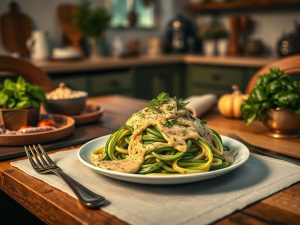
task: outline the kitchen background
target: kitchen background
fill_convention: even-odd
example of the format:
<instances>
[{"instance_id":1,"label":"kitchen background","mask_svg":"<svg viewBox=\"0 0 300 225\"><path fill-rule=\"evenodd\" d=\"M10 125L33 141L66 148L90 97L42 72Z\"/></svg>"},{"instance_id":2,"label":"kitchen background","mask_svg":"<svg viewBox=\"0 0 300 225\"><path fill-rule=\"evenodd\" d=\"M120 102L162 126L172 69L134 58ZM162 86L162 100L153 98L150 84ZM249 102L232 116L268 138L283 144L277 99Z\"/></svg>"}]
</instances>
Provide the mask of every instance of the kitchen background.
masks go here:
<instances>
[{"instance_id":1,"label":"kitchen background","mask_svg":"<svg viewBox=\"0 0 300 225\"><path fill-rule=\"evenodd\" d=\"M277 56L275 50L277 42L281 35L293 31L295 21L300 22L300 9L279 10L281 9L273 11L247 12L256 25L251 37L261 39L262 41L271 51L272 56ZM16 0L23 12L30 16L34 22L34 27L37 29L42 29L48 32L51 45L54 46L59 46L62 44L61 35L61 30L56 19L56 9L59 4L66 3L78 3L78 0L53 0L49 1L29 0ZM165 0L163 1L157 1L158 13L157 12L158 26L150 30L138 29L119 30L109 29L106 33L106 38L110 40L117 35L126 40L133 36L138 38L143 41L143 46L145 46L150 37L157 35L163 38L166 28L167 22L172 18L179 13L184 13L190 16L189 13L184 10L184 5L189 1L185 0ZM196 23L201 25L212 19L212 16L208 15L194 15L192 17ZM0 0L0 15L7 11L11 0ZM229 28L228 19L228 15L221 15L220 20L228 30ZM100 4L105 5L109 4L109 0L104 1L98 0L90 0L94 5ZM1 44L0 49L0 53L6 52Z\"/></svg>"},{"instance_id":2,"label":"kitchen background","mask_svg":"<svg viewBox=\"0 0 300 225\"><path fill-rule=\"evenodd\" d=\"M278 1L255 1L259 2L270 2L271 7L261 9L259 4L249 9L236 7L231 10L224 9L208 10L198 10L199 4L206 4L206 1L163 0L165 1L150 1L153 6L153 20L154 25L142 28L133 27L121 28L116 27L107 29L105 33L105 41L101 44L102 56L118 55L118 44L125 46L133 40L133 48L138 48L138 53L132 55L140 55L140 58L132 61L141 60L143 56L151 53L148 46L152 42L158 39L158 44L161 49L154 54L157 60L144 61L137 66L135 62L129 62L124 67L123 60L118 61L109 68L101 68L101 61L97 62L99 66L87 69L86 65L79 69L79 65L73 70L71 64L64 64L67 69L53 69L59 67L59 63L49 62L49 64L34 62L51 76L56 84L63 81L74 88L88 90L91 95L96 95L117 93L147 98L151 98L161 90L165 90L178 95L185 96L207 92L213 92L219 95L230 91L230 86L234 83L240 86L243 91L249 79L259 68L281 56L295 53L278 51L277 46L290 37L289 34L298 32L298 39L300 28L300 6L295 0L286 2L296 2L292 7L288 5L278 6ZM75 0L53 0L49 1L29 0L17 0L23 13L27 14L32 20L34 29L46 31L50 49L61 47L65 44L62 37L62 30L57 20L57 6L66 3L79 3ZM208 32L216 28L227 40L226 45L228 45L228 40L233 33L236 20L232 15L245 16L247 25L244 35L244 42L239 50L233 48L221 61L220 57L204 58L208 55L215 55L216 51L213 47L206 46L206 41L212 34ZM171 50L167 48L171 42L167 32L170 27L169 22L179 14L184 14L193 24L192 32L197 37L197 41L188 42L188 48L182 51ZM116 0L90 0L93 6L102 6L109 11L113 10L112 4L124 4ZM10 0L0 0L0 16L8 11ZM175 53L180 53L190 56L189 60L168 60ZM6 52L5 48L0 43L0 53ZM219 55L226 55L226 52L219 49ZM243 5L243 1L233 0L228 2L239 2ZM166 59L166 63L156 63ZM209 1L217 4L221 1ZM134 1L127 1L129 6ZM240 49L247 44L248 48ZM103 84L108 87L102 89ZM124 60L128 62L128 56ZM274 8L272 2L276 3ZM227 0L220 3L227 3ZM166 50L168 54L164 54Z\"/></svg>"}]
</instances>

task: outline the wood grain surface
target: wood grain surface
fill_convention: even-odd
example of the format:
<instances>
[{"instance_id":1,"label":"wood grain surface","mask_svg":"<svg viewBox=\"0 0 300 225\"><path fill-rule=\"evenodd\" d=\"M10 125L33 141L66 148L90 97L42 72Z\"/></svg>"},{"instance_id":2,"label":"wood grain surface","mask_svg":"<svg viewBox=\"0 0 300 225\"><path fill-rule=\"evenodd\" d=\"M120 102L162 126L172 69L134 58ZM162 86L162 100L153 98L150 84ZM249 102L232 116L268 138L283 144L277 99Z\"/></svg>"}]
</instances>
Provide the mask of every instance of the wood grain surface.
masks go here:
<instances>
[{"instance_id":1,"label":"wood grain surface","mask_svg":"<svg viewBox=\"0 0 300 225\"><path fill-rule=\"evenodd\" d=\"M47 224L109 224L125 224L127 223L101 210L90 210L83 207L77 200L37 179L33 178L21 171L9 165L12 160L0 162L0 189L10 196L27 209ZM227 217L220 220L215 223L219 225L224 224L297 224L300 220L300 184L298 183L250 206L236 212ZM131 114L145 105L145 101L119 96L110 96L92 99L91 102L103 105L107 111L104 116L108 116L102 126L113 128L120 126ZM212 116L208 115L206 117L210 118L209 125L223 132L236 132L240 134L256 135L250 130L255 128L242 127L242 121L230 121L213 113ZM263 134L264 130L258 130L255 138L249 141L253 141L259 137L263 140L267 137ZM299 146L299 139L297 140L287 140L288 146ZM277 149L276 145L280 144L280 140L273 142L269 142L268 146ZM258 126L254 129L261 129L262 127ZM225 127L231 124L233 122L233 126Z\"/></svg>"},{"instance_id":2,"label":"wood grain surface","mask_svg":"<svg viewBox=\"0 0 300 225\"><path fill-rule=\"evenodd\" d=\"M21 12L19 5L15 2L11 2L9 6L9 11L4 14L0 17L0 26L1 32L0 32L2 39L3 46L10 52L14 52L19 54L20 56L27 57L29 56L29 51L26 45L26 42L31 35L32 27L32 23L31 18L27 15Z\"/></svg>"},{"instance_id":3,"label":"wood grain surface","mask_svg":"<svg viewBox=\"0 0 300 225\"><path fill-rule=\"evenodd\" d=\"M47 92L52 90L53 88L52 82L49 76L43 71L38 67L34 65L29 61L23 58L17 58L9 56L4 55L0 55L0 72L9 72L19 76L22 76L33 84L38 85L44 88ZM3 77L6 77L5 73Z\"/></svg>"},{"instance_id":4,"label":"wood grain surface","mask_svg":"<svg viewBox=\"0 0 300 225\"><path fill-rule=\"evenodd\" d=\"M74 131L75 125L75 120L70 117L62 115L58 115L53 114L53 118L56 124L56 128L57 129L40 132L23 134L4 135L0 135L0 145L5 146L16 146L16 145L20 146L38 143L47 143L58 140L64 138L69 135ZM2 154L1 149L0 148L0 158Z\"/></svg>"},{"instance_id":5,"label":"wood grain surface","mask_svg":"<svg viewBox=\"0 0 300 225\"><path fill-rule=\"evenodd\" d=\"M208 120L208 126L213 129L214 129L224 135L235 134L239 136L245 140L249 143L257 146L262 147L280 154L286 155L300 159L300 138L282 139L278 139L268 136L268 131L266 127L261 123L256 121L249 126L246 126L242 120L232 119L227 118L220 116L217 111L204 116L204 118Z\"/></svg>"}]
</instances>

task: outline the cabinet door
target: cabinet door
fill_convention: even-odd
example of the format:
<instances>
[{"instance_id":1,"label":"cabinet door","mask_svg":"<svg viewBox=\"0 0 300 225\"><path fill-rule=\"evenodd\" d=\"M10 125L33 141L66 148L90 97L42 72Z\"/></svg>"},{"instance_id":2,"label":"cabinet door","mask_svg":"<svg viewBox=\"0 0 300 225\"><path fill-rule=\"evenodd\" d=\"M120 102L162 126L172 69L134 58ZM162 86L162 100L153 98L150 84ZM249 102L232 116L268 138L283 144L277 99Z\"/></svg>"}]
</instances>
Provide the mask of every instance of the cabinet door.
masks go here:
<instances>
[{"instance_id":1,"label":"cabinet door","mask_svg":"<svg viewBox=\"0 0 300 225\"><path fill-rule=\"evenodd\" d=\"M249 72L244 68L214 66L189 65L186 71L186 96L208 93L214 93L219 96L225 93L231 92L231 86L236 85L240 87L242 91L243 91L251 76Z\"/></svg>"},{"instance_id":2,"label":"cabinet door","mask_svg":"<svg viewBox=\"0 0 300 225\"><path fill-rule=\"evenodd\" d=\"M88 91L87 82L86 78L83 76L75 76L68 75L64 76L58 76L60 77L55 76L53 77L52 75L51 79L53 80L54 87L59 87L57 86L61 83L65 83L67 86L68 87L74 90L77 90Z\"/></svg>"},{"instance_id":3,"label":"cabinet door","mask_svg":"<svg viewBox=\"0 0 300 225\"><path fill-rule=\"evenodd\" d=\"M149 66L141 67L137 68L135 72L137 91L137 97L148 99L151 99L157 96L161 92L168 92L171 96L175 96L182 97L184 93L183 76L184 78L183 70L183 66L179 65L163 65L161 66Z\"/></svg>"},{"instance_id":4,"label":"cabinet door","mask_svg":"<svg viewBox=\"0 0 300 225\"><path fill-rule=\"evenodd\" d=\"M126 69L117 69L119 70L99 71L93 71L68 74L52 74L51 77L53 81L55 86L59 86L59 83L63 82L69 87L74 90L83 90L88 92L89 96L93 96L113 94L119 94L131 96L134 96L133 75L132 70Z\"/></svg>"},{"instance_id":5,"label":"cabinet door","mask_svg":"<svg viewBox=\"0 0 300 225\"><path fill-rule=\"evenodd\" d=\"M131 70L127 70L121 71L117 70L119 71L105 71L102 73L98 73L94 75L88 77L88 88L91 95L96 95L117 94L121 94L125 95L132 96L134 95L133 84L133 74Z\"/></svg>"}]
</instances>

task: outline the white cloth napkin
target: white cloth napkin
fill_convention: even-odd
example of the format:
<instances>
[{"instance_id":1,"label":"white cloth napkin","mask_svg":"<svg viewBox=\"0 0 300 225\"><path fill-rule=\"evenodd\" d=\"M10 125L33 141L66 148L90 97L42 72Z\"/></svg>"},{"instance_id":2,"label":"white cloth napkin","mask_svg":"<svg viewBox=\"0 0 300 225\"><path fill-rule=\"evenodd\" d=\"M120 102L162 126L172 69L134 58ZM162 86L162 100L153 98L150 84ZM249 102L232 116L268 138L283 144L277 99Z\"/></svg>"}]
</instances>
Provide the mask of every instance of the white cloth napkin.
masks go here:
<instances>
[{"instance_id":1,"label":"white cloth napkin","mask_svg":"<svg viewBox=\"0 0 300 225\"><path fill-rule=\"evenodd\" d=\"M213 222L233 212L289 186L294 183L300 181L300 167L290 163L267 157L252 154L247 162L239 168L229 173L219 177L204 181L194 183L168 186L142 185L120 181L100 175L83 165L77 158L77 149L53 153L51 157L66 173L91 190L106 197L111 202L108 206L103 208L103 210L131 224L155 225L160 224L168 225L179 224L199 225ZM71 190L60 178L54 175L45 175L37 174L32 168L28 159L12 162L11 165L18 168L28 174L41 180L54 187L75 197L74 193Z\"/></svg>"},{"instance_id":2,"label":"white cloth napkin","mask_svg":"<svg viewBox=\"0 0 300 225\"><path fill-rule=\"evenodd\" d=\"M187 102L189 102L186 107L195 117L198 117L209 111L210 109L214 107L217 102L217 98L216 95L212 94L207 94L203 95L191 96L186 99Z\"/></svg>"}]
</instances>

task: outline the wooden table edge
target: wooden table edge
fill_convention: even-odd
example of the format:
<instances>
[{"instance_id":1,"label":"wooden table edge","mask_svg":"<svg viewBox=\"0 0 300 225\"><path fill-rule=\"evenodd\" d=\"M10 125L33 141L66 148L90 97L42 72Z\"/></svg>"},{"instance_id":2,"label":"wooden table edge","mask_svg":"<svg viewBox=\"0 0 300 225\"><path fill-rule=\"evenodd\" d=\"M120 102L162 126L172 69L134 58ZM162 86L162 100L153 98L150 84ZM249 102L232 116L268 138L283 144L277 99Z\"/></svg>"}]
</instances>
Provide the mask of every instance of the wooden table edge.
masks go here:
<instances>
[{"instance_id":1,"label":"wooden table edge","mask_svg":"<svg viewBox=\"0 0 300 225\"><path fill-rule=\"evenodd\" d=\"M36 178L34 178L22 171L10 165L10 162L15 160L10 160L4 163L5 167L0 167L0 189L24 207L29 211L47 224L54 224L59 221L59 224L89 224L93 222L92 224L127 224L126 222L102 210L89 210L80 205L78 200ZM265 198L232 213L216 221L216 224L230 224L242 220L251 221L258 224L262 222L266 223L266 221L272 222L272 218L265 217L261 215L258 216L250 210L253 208L258 208L262 212L266 204L274 209L274 211L281 211L283 215L287 215L285 220L298 220L295 218L300 218L300 212L291 213L291 212L278 207L279 203L274 200L267 201L271 199L276 199L276 196L284 194L290 196L289 192L296 192L289 190L292 189L299 193L300 193L300 183L298 182ZM97 221L91 221L92 217L97 218ZM39 205L35 205L34 201L38 201ZM36 199L32 202L27 199ZM300 201L300 195L296 198ZM43 209L47 212L48 213L43 213ZM69 207L70 204L75 207Z\"/></svg>"},{"instance_id":2,"label":"wooden table edge","mask_svg":"<svg viewBox=\"0 0 300 225\"><path fill-rule=\"evenodd\" d=\"M47 184L40 180L33 178L25 173L11 166L10 162L15 160L9 160L0 163L0 189L10 196L27 209L47 224L57 224L58 220L62 224L119 224L127 224L125 222L112 215L101 210L95 211L83 208L78 201L67 194ZM227 216L217 221L216 224L235 224L244 220L258 224L273 223L272 218L268 217L270 212L268 210L265 216L261 214L257 215L257 211L251 209L259 207L259 211L264 212L264 206L268 206L270 210L284 215L281 221L300 221L300 214L299 210L300 206L300 182L290 186L250 205ZM131 101L141 102L146 103L143 101L116 95L106 97L96 98L92 100L102 100L110 102L119 98ZM33 204L37 201L41 201L37 205ZM24 159L25 157L14 159L17 160ZM289 205L285 207L285 202ZM71 204L75 207L70 207Z\"/></svg>"},{"instance_id":3,"label":"wooden table edge","mask_svg":"<svg viewBox=\"0 0 300 225\"><path fill-rule=\"evenodd\" d=\"M63 225L65 220L69 221L65 224L87 224L83 215L93 215L98 214L97 217L99 221L92 224L107 224L108 220L114 224L127 224L126 222L100 209L96 210L90 210L81 205L79 201L66 193L48 184L43 181L33 177L18 169L10 165L10 162L16 161L16 159L4 162L5 168L0 168L0 189L20 204L25 208L44 222L48 224L56 224L50 222L54 220L58 222L60 218L65 218L58 223ZM52 211L58 211L60 214L58 219L48 210L46 214L41 213L41 208L48 209L52 209ZM27 201L34 198L34 201L39 201L39 205L31 204L35 202ZM70 148L66 149L61 149L53 151L52 152L63 150L70 150ZM76 208L69 207L69 202ZM104 221L99 220L100 216L104 218ZM26 159L26 156L18 159L17 160ZM22 195L18 194L22 190ZM50 219L51 215L55 217Z\"/></svg>"}]
</instances>

